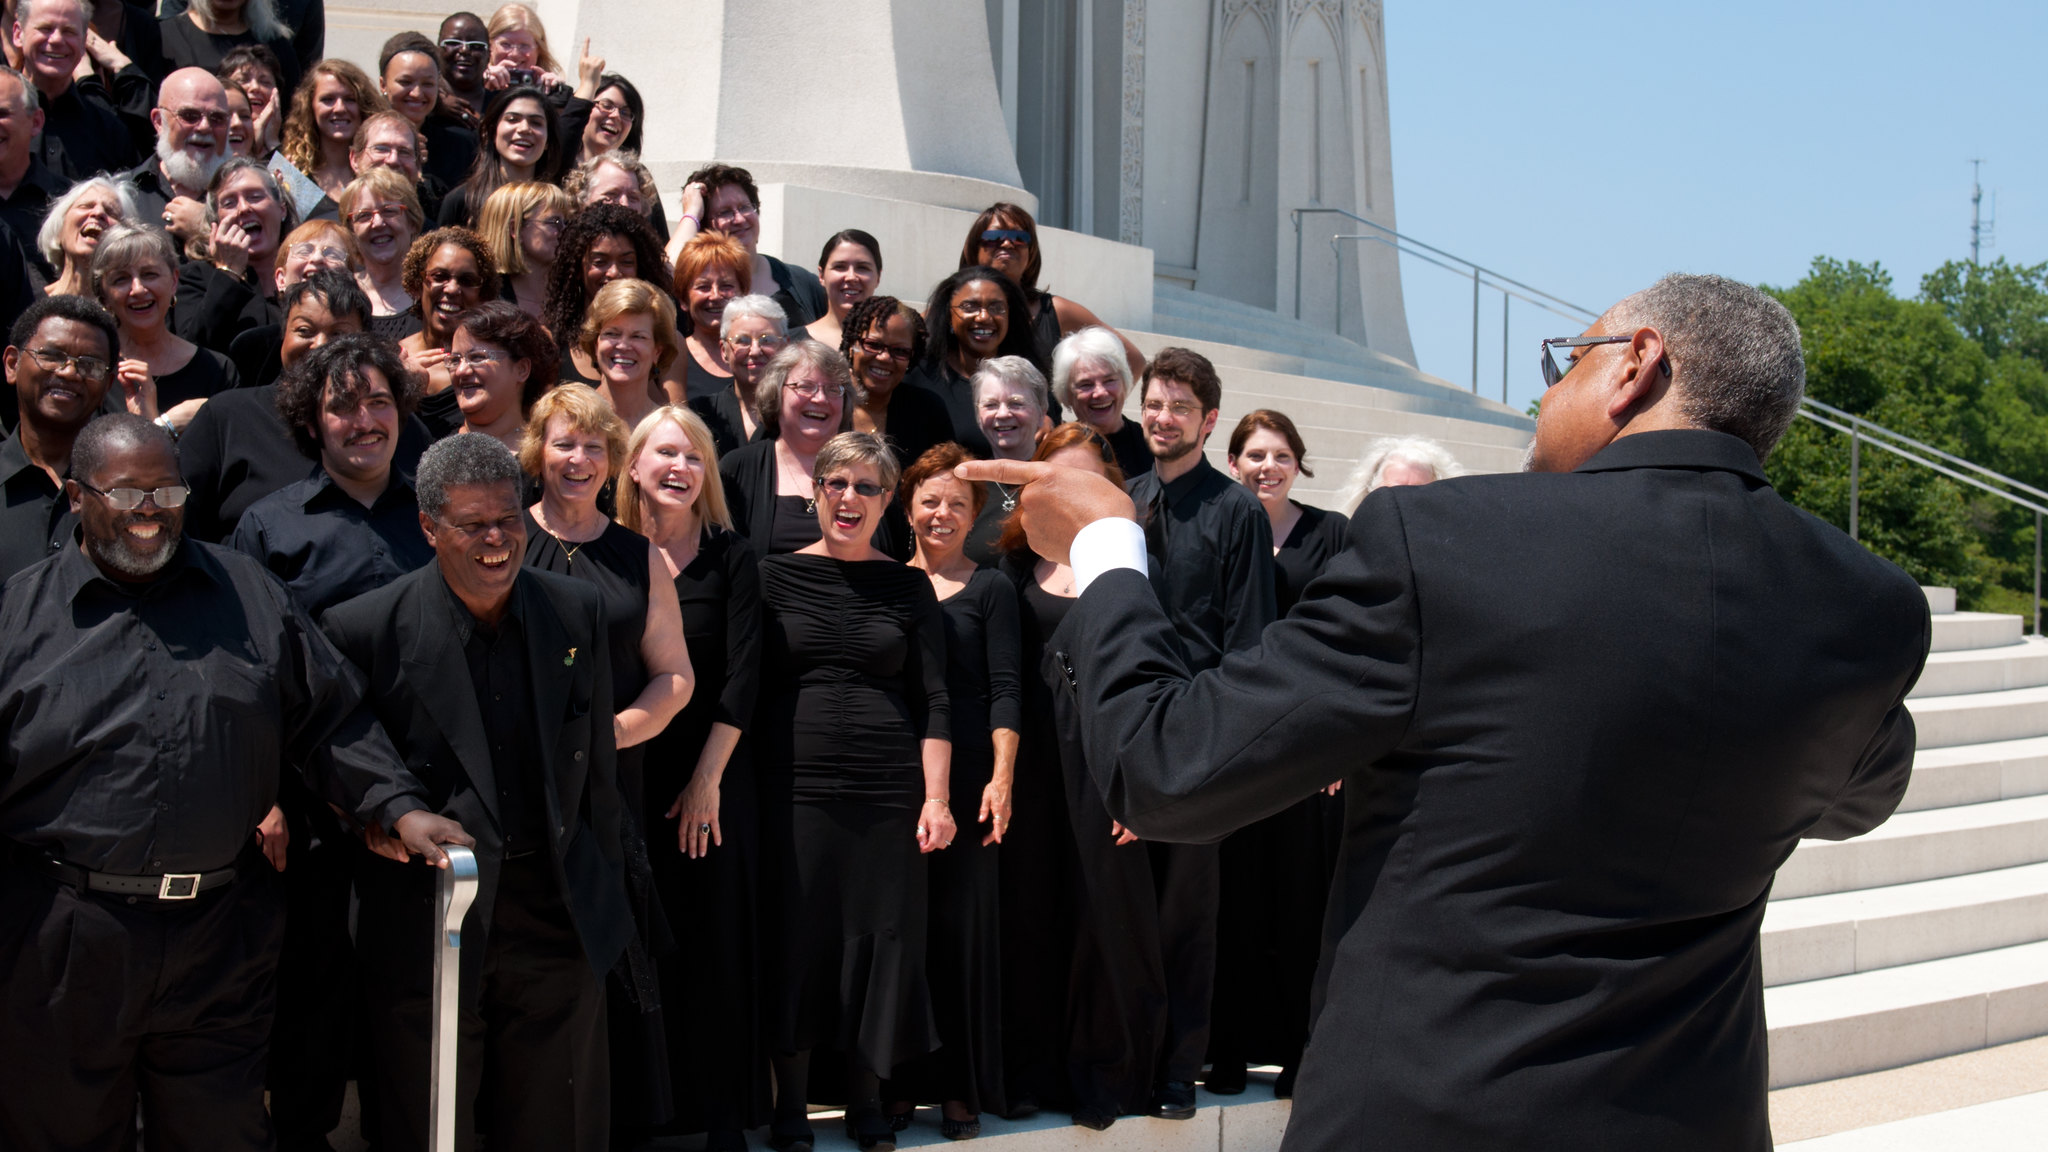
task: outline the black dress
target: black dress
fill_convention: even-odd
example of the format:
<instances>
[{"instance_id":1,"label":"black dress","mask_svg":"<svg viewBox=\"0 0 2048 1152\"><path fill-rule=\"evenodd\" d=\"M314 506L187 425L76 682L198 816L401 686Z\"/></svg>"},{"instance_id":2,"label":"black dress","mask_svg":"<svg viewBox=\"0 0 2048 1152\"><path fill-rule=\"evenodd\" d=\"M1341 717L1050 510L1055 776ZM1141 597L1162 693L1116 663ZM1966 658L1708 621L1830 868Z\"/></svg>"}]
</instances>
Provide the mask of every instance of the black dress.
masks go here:
<instances>
[{"instance_id":1,"label":"black dress","mask_svg":"<svg viewBox=\"0 0 2048 1152\"><path fill-rule=\"evenodd\" d=\"M716 450L721 458L745 445L760 440L762 429L758 422L751 436L747 432L738 395L732 388L728 387L711 397L691 397L685 405L704 420L712 436Z\"/></svg>"},{"instance_id":2,"label":"black dress","mask_svg":"<svg viewBox=\"0 0 2048 1152\"><path fill-rule=\"evenodd\" d=\"M943 1046L899 1080L897 1098L965 1102L970 1111L1008 1111L1003 1071L1000 900L1000 845L980 843L989 828L976 822L983 794L994 773L993 731L1022 729L1021 660L1016 587L995 568L978 567L964 587L940 603L945 625L948 694L954 735L949 783L950 807L959 830L951 847L933 854L929 863L930 913L927 961L936 1022Z\"/></svg>"},{"instance_id":3,"label":"black dress","mask_svg":"<svg viewBox=\"0 0 2048 1152\"><path fill-rule=\"evenodd\" d=\"M986 459L992 455L992 449L978 422L971 381L944 362L930 362L907 375L899 387L914 386L925 390L943 403L951 424L951 439L973 456Z\"/></svg>"},{"instance_id":4,"label":"black dress","mask_svg":"<svg viewBox=\"0 0 2048 1152\"><path fill-rule=\"evenodd\" d=\"M628 1132L666 1122L672 1115L666 1036L652 956L665 948L669 932L656 903L647 843L635 835L627 845L626 878L638 932L609 979L607 1006L611 1060L611 1097L614 1126ZM647 618L650 583L649 547L646 538L612 520L595 540L569 545L543 530L529 510L522 513L527 533L524 566L587 580L600 591L606 617L615 713L633 703L649 680L641 649ZM643 768L647 743L617 750L617 786L628 804L637 807L644 792ZM629 812L625 827L636 831L644 826L644 812Z\"/></svg>"},{"instance_id":5,"label":"black dress","mask_svg":"<svg viewBox=\"0 0 2048 1152\"><path fill-rule=\"evenodd\" d=\"M177 404L194 399L209 399L217 393L238 387L240 383L238 371L225 355L200 346L186 365L174 371L156 377L156 394L159 411L166 411Z\"/></svg>"},{"instance_id":6,"label":"black dress","mask_svg":"<svg viewBox=\"0 0 2048 1152\"><path fill-rule=\"evenodd\" d=\"M1032 332L1043 364L1051 364L1055 348L1062 338L1062 328L1056 311L1054 294L1042 291L1036 293L1037 314L1032 323Z\"/></svg>"},{"instance_id":7,"label":"black dress","mask_svg":"<svg viewBox=\"0 0 2048 1152\"><path fill-rule=\"evenodd\" d=\"M713 724L722 723L746 732L752 727L759 679L760 597L756 555L744 538L716 527L707 528L697 556L674 578L696 681L690 704L647 747L643 817L658 898L669 922L686 945L666 952L658 962L670 1006L665 1012L677 1131L727 1132L758 1127L768 1121L771 1097L762 1022L764 979L759 933L760 852L753 742L743 736L728 761L719 786L719 844L705 857L693 861L679 849L677 824L665 815L690 781Z\"/></svg>"},{"instance_id":8,"label":"black dress","mask_svg":"<svg viewBox=\"0 0 2048 1152\"><path fill-rule=\"evenodd\" d=\"M1008 1099L1014 1111L1029 1103L1058 1108L1067 1106L1072 1097L1068 1059L1069 975L1074 960L1076 911L1082 898L1053 698L1065 685L1046 653L1051 639L1075 601L1043 591L1034 576L1040 557L1027 551L1005 557L1001 568L1019 594L1024 727L1012 793L1012 822L1002 847L1000 874L1001 963L1004 974L1002 1032Z\"/></svg>"},{"instance_id":9,"label":"black dress","mask_svg":"<svg viewBox=\"0 0 2048 1152\"><path fill-rule=\"evenodd\" d=\"M1318 791L1291 807L1239 830L1224 842L1217 974L1209 1055L1232 1071L1241 1063L1271 1063L1290 1069L1298 1065L1306 1039L1311 989L1320 953L1322 921L1343 827L1343 798ZM1279 615L1284 616L1299 599L1303 590L1344 547L1348 520L1340 514L1295 503L1302 515L1275 552L1275 588Z\"/></svg>"},{"instance_id":10,"label":"black dress","mask_svg":"<svg viewBox=\"0 0 2048 1152\"><path fill-rule=\"evenodd\" d=\"M708 399L733 390L735 378L731 374L720 375L705 368L687 348L681 352L685 365L687 400Z\"/></svg>"},{"instance_id":11,"label":"black dress","mask_svg":"<svg viewBox=\"0 0 2048 1152\"><path fill-rule=\"evenodd\" d=\"M287 111L302 74L299 55L293 45L289 29L281 25L278 34L261 39L252 31L237 33L210 33L203 31L182 13L162 17L158 22L163 60L168 73L184 67L196 67L215 74L223 58L237 47L259 43L276 54L285 75L275 77L278 83L277 97L285 101Z\"/></svg>"},{"instance_id":12,"label":"black dress","mask_svg":"<svg viewBox=\"0 0 2048 1152\"><path fill-rule=\"evenodd\" d=\"M755 736L762 783L764 860L774 877L773 944L767 953L775 981L769 1007L768 1041L778 1053L837 1048L881 1076L939 1046L926 974L928 874L915 834L924 794L920 740L950 738L944 627L932 586L922 572L891 561L842 561L821 555L793 554L762 559L763 671Z\"/></svg>"}]
</instances>

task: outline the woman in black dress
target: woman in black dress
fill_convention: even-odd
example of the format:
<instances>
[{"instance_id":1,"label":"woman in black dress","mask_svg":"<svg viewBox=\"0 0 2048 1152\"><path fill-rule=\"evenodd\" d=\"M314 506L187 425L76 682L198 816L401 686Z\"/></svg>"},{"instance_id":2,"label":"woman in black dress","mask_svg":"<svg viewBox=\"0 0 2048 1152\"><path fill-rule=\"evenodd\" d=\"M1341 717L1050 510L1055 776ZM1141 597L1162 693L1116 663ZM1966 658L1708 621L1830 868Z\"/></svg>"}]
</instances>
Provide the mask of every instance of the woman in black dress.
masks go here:
<instances>
[{"instance_id":1,"label":"woman in black dress","mask_svg":"<svg viewBox=\"0 0 2048 1152\"><path fill-rule=\"evenodd\" d=\"M300 60L292 41L292 30L279 22L270 4L250 4L243 0L196 0L181 10L162 16L158 23L164 64L169 71L192 66L215 72L228 54L245 45L262 45L280 62L280 74L275 77L279 89L287 98L299 82Z\"/></svg>"},{"instance_id":2,"label":"woman in black dress","mask_svg":"<svg viewBox=\"0 0 2048 1152\"><path fill-rule=\"evenodd\" d=\"M1311 988L1321 946L1321 924L1342 827L1342 802L1333 787L1235 833L1222 844L1217 970L1206 1088L1226 1094L1244 1090L1247 1062L1281 1065L1275 1096L1289 1097L1306 1038ZM1245 414L1230 436L1227 459L1234 474L1260 501L1272 523L1279 614L1284 615L1344 544L1347 521L1342 515L1293 501L1289 495L1299 476L1314 476L1306 464L1304 443L1292 420L1281 412L1263 409Z\"/></svg>"},{"instance_id":3,"label":"woman in black dress","mask_svg":"<svg viewBox=\"0 0 2048 1152\"><path fill-rule=\"evenodd\" d=\"M627 450L627 481L619 490L619 522L649 537L675 586L697 683L689 704L648 746L642 804L657 897L669 922L689 944L661 955L657 965L671 1002L665 1017L677 1132L706 1132L706 1152L740 1152L747 1146L742 1131L768 1123L771 1095L761 1016L763 983L759 945L759 839L752 748L743 736L752 724L759 678L760 616L757 562L751 546L732 530L709 431L695 413L672 405L659 408L635 429Z\"/></svg>"},{"instance_id":4,"label":"woman in black dress","mask_svg":"<svg viewBox=\"0 0 2048 1152\"><path fill-rule=\"evenodd\" d=\"M177 253L168 233L152 228L117 226L101 238L90 268L93 290L100 303L112 313L119 325L121 354L116 376L129 410L152 420L162 420L181 433L211 395L239 384L238 372L225 356L178 337L170 331L167 322L177 283Z\"/></svg>"},{"instance_id":5,"label":"woman in black dress","mask_svg":"<svg viewBox=\"0 0 2048 1152\"><path fill-rule=\"evenodd\" d=\"M810 1052L821 1047L846 1054L847 1133L864 1149L894 1149L894 1134L881 1106L879 1080L938 1046L926 973L927 873L923 854L947 848L956 833L950 806L950 715L943 616L928 578L874 550L871 540L899 476L886 444L866 433L836 435L817 455L812 499L820 539L797 552L762 559L763 673L757 730L763 785L764 840L775 875L774 945L769 953L776 978L769 1019L777 1092L771 1143L779 1149L812 1146L806 1111Z\"/></svg>"},{"instance_id":6,"label":"woman in black dress","mask_svg":"<svg viewBox=\"0 0 2048 1152\"><path fill-rule=\"evenodd\" d=\"M950 416L938 397L926 389L902 386L913 367L924 360L927 336L922 316L909 304L891 296L875 296L852 306L841 324L840 348L861 388L864 401L853 410L854 429L884 436L905 468L931 448L953 438Z\"/></svg>"},{"instance_id":7,"label":"woman in black dress","mask_svg":"<svg viewBox=\"0 0 2048 1152\"><path fill-rule=\"evenodd\" d=\"M404 289L403 260L423 228L424 218L413 184L394 169L378 166L370 168L344 189L339 200L340 219L349 227L364 265L357 281L373 304L373 332L395 342L417 331L421 323L412 298Z\"/></svg>"},{"instance_id":8,"label":"woman in black dress","mask_svg":"<svg viewBox=\"0 0 2048 1152\"><path fill-rule=\"evenodd\" d=\"M1150 1093L1153 1052L1163 1032L1163 1017L1146 1025L1145 1005L1107 978L1097 940L1120 940L1132 929L1108 921L1083 882L1074 811L1088 814L1091 852L1116 851L1108 840L1109 821L1081 760L1079 733L1061 729L1054 706L1066 684L1048 645L1076 598L1072 569L1031 552L1019 528L1009 524L999 544L1003 571L1019 592L1025 720L1024 737L1012 796L1013 826L1004 841L1001 893L1004 1052L1013 1116L1043 1105L1071 1108L1080 1124L1105 1129L1122 1109L1123 1096L1108 1087L1123 1078L1132 1082L1128 1095L1141 1107ZM1125 481L1105 440L1086 425L1070 422L1041 437L1033 459L1099 472L1120 485Z\"/></svg>"},{"instance_id":9,"label":"woman in black dress","mask_svg":"<svg viewBox=\"0 0 2048 1152\"><path fill-rule=\"evenodd\" d=\"M797 340L770 360L756 389L757 411L762 422L761 438L721 458L719 468L736 531L750 540L757 554L764 557L797 551L820 540L820 523L816 514L814 471L817 456L835 435L851 430L851 410L859 397L849 397L852 383L849 367L837 352L815 341Z\"/></svg>"},{"instance_id":10,"label":"woman in black dress","mask_svg":"<svg viewBox=\"0 0 2048 1152\"><path fill-rule=\"evenodd\" d=\"M940 283L931 296L924 317L931 342L915 383L937 395L945 403L953 428L952 439L977 457L989 457L990 445L978 424L972 379L984 359L1000 356L1019 356L1033 363L1043 377L1047 365L1024 318L1027 300L1019 287L1003 275L985 266L961 269Z\"/></svg>"},{"instance_id":11,"label":"woman in black dress","mask_svg":"<svg viewBox=\"0 0 2048 1152\"><path fill-rule=\"evenodd\" d=\"M614 1129L640 1134L670 1118L669 1078L665 1063L667 1047L652 956L667 944L667 926L656 910L647 846L639 835L646 814L637 807L644 793L643 762L646 741L663 729L691 696L693 678L673 582L651 576L664 562L646 538L606 517L598 508L598 493L623 464L627 430L603 399L580 385L560 385L533 404L520 454L522 469L541 480L541 498L526 511L525 565L590 581L601 593L606 617L614 700L618 785L629 806L626 876L639 931L612 976L609 1005Z\"/></svg>"},{"instance_id":12,"label":"woman in black dress","mask_svg":"<svg viewBox=\"0 0 2048 1152\"><path fill-rule=\"evenodd\" d=\"M1035 221L1029 211L1014 203L999 202L986 209L975 219L964 240L958 267L986 266L995 269L1016 284L1027 298L1027 311L1015 322L1032 333L1043 368L1061 339L1085 328L1100 327L1116 337L1133 378L1143 373L1146 359L1138 349L1081 304L1038 288L1042 262Z\"/></svg>"},{"instance_id":13,"label":"woman in black dress","mask_svg":"<svg viewBox=\"0 0 2048 1152\"><path fill-rule=\"evenodd\" d=\"M723 382L704 373L694 357L685 357L687 387L716 389L712 394L692 393L686 402L705 419L722 453L734 450L761 437L762 425L754 409L754 395L767 365L788 343L783 312L771 297L747 294L727 302L719 322L718 345L732 376Z\"/></svg>"},{"instance_id":14,"label":"woman in black dress","mask_svg":"<svg viewBox=\"0 0 2048 1152\"><path fill-rule=\"evenodd\" d=\"M722 339L724 310L730 303L752 293L752 265L745 247L722 233L704 231L679 248L674 260L673 289L681 308L686 336L683 364L688 400L708 400L734 390L734 371ZM776 304L785 337L788 331L787 314ZM713 422L713 434L721 434L721 427ZM746 440L731 440L734 446Z\"/></svg>"},{"instance_id":15,"label":"woman in black dress","mask_svg":"<svg viewBox=\"0 0 2048 1152\"><path fill-rule=\"evenodd\" d=\"M973 827L963 828L968 838L931 862L928 964L936 1019L943 1047L894 1082L892 1121L908 1122L910 1110L918 1100L942 1102L942 1134L954 1140L979 1135L981 1111L1007 1112L1002 1059L1002 984L999 909L999 846L1010 824L1012 791L1022 718L1017 588L994 568L981 567L965 554L966 535L987 497L985 487L954 477L953 468L971 457L950 442L928 450L909 467L899 486L917 552L910 563L927 574L941 603L945 622L953 751L950 781L952 810L989 827L977 841Z\"/></svg>"}]
</instances>

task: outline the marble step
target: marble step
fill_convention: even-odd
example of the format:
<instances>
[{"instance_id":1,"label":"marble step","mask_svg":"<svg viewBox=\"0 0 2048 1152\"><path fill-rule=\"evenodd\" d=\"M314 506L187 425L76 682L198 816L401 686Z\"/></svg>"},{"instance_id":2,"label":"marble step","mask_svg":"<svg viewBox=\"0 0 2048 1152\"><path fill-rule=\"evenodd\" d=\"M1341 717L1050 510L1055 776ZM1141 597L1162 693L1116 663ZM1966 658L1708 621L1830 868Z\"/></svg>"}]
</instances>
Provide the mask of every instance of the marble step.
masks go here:
<instances>
[{"instance_id":1,"label":"marble step","mask_svg":"<svg viewBox=\"0 0 2048 1152\"><path fill-rule=\"evenodd\" d=\"M2019 643L2022 637L2023 621L2019 615L1972 612L1952 612L1933 615L1931 652L2000 647Z\"/></svg>"},{"instance_id":2,"label":"marble step","mask_svg":"<svg viewBox=\"0 0 2048 1152\"><path fill-rule=\"evenodd\" d=\"M1869 834L1847 841L1803 840L1777 874L1772 897L1782 899L1861 890L2048 862L2048 794L1897 814Z\"/></svg>"},{"instance_id":3,"label":"marble step","mask_svg":"<svg viewBox=\"0 0 2048 1152\"><path fill-rule=\"evenodd\" d=\"M1868 1072L2048 1034L2048 942L2038 942L1765 989L1764 998L1769 1028L1771 1088L1796 1085Z\"/></svg>"},{"instance_id":4,"label":"marble step","mask_svg":"<svg viewBox=\"0 0 2048 1152\"><path fill-rule=\"evenodd\" d=\"M1898 811L1903 813L1987 802L2048 793L2048 736L1922 750L1916 753L1910 785Z\"/></svg>"},{"instance_id":5,"label":"marble step","mask_svg":"<svg viewBox=\"0 0 2048 1152\"><path fill-rule=\"evenodd\" d=\"M1768 905L1761 932L1764 979L1767 987L1813 980L2048 940L2048 862L1858 891L1774 900Z\"/></svg>"},{"instance_id":6,"label":"marble step","mask_svg":"<svg viewBox=\"0 0 2048 1152\"><path fill-rule=\"evenodd\" d=\"M1919 681L1908 696L1913 699L1978 693L2048 685L2048 640L2027 636L2018 643L2003 646L1931 652Z\"/></svg>"},{"instance_id":7,"label":"marble step","mask_svg":"<svg viewBox=\"0 0 2048 1152\"><path fill-rule=\"evenodd\" d=\"M1927 749L2012 740L2048 735L2048 685L1945 696L1913 697L1908 706L1915 723L1918 748Z\"/></svg>"}]
</instances>

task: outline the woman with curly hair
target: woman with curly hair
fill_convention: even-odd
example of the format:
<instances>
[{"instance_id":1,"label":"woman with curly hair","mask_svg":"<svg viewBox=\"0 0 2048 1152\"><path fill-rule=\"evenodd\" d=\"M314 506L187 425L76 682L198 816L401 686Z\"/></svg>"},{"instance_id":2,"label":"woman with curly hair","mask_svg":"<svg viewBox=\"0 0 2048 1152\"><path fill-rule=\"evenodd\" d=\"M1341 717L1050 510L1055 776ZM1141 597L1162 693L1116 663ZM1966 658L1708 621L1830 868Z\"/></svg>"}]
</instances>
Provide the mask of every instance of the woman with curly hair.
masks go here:
<instances>
[{"instance_id":1,"label":"woman with curly hair","mask_svg":"<svg viewBox=\"0 0 2048 1152\"><path fill-rule=\"evenodd\" d=\"M282 133L281 150L289 161L324 191L327 199L308 213L309 217L333 217L340 192L356 177L348 156L358 126L369 116L391 109L375 82L357 66L331 57L314 64L296 90Z\"/></svg>"},{"instance_id":2,"label":"woman with curly hair","mask_svg":"<svg viewBox=\"0 0 2048 1152\"><path fill-rule=\"evenodd\" d=\"M665 288L670 279L660 245L646 220L631 210L600 203L584 210L567 225L558 240L542 320L564 350L560 367L560 378L595 385L598 378L596 368L575 346L590 301L603 286L615 280L641 279Z\"/></svg>"},{"instance_id":3,"label":"woman with curly hair","mask_svg":"<svg viewBox=\"0 0 2048 1152\"><path fill-rule=\"evenodd\" d=\"M413 298L422 328L399 343L409 367L425 376L425 395L420 414L430 424L452 425L457 407L447 363L449 344L462 315L487 299L498 280L499 270L483 240L467 228L440 228L419 238L408 253L402 270L404 291Z\"/></svg>"},{"instance_id":4,"label":"woman with curly hair","mask_svg":"<svg viewBox=\"0 0 2048 1152\"><path fill-rule=\"evenodd\" d=\"M924 388L902 386L910 369L922 359L928 338L923 318L912 305L890 296L873 296L854 305L841 322L840 352L846 356L865 399L853 412L854 429L883 436L904 468L922 457L928 449L953 439L952 420L942 400Z\"/></svg>"}]
</instances>

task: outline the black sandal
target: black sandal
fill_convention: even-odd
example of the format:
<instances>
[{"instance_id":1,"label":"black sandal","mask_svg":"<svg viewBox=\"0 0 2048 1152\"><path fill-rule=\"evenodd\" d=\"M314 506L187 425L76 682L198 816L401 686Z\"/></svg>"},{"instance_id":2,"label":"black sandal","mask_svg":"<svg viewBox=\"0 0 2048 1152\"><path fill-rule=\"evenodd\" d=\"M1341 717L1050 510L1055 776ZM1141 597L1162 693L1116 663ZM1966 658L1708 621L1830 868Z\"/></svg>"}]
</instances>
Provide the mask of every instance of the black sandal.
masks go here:
<instances>
[{"instance_id":1,"label":"black sandal","mask_svg":"<svg viewBox=\"0 0 2048 1152\"><path fill-rule=\"evenodd\" d=\"M949 1140L964 1140L976 1138L981 1134L981 1119L977 1115L969 1119L957 1120L941 1116L941 1134Z\"/></svg>"}]
</instances>

